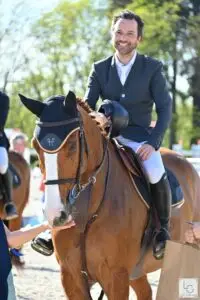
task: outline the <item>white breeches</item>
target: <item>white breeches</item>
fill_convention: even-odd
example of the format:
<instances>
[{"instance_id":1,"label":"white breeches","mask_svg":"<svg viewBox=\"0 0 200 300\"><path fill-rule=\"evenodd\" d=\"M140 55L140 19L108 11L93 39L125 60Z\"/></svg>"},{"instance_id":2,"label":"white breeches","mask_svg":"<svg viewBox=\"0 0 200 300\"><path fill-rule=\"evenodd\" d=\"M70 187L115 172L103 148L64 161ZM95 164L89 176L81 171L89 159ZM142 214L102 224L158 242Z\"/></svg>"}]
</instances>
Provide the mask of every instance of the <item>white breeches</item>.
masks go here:
<instances>
[{"instance_id":1,"label":"white breeches","mask_svg":"<svg viewBox=\"0 0 200 300\"><path fill-rule=\"evenodd\" d=\"M154 151L151 156L147 160L143 161L141 161L143 166L145 170L150 183L153 184L159 182L165 172L165 170L161 156L160 152L158 151ZM117 139L120 143L129 147L133 149L135 153L139 149L141 145L145 143L146 142L135 142L131 140L125 138L121 136L118 136Z\"/></svg>"},{"instance_id":2,"label":"white breeches","mask_svg":"<svg viewBox=\"0 0 200 300\"><path fill-rule=\"evenodd\" d=\"M0 174L5 174L8 168L8 154L6 148L0 146Z\"/></svg>"}]
</instances>

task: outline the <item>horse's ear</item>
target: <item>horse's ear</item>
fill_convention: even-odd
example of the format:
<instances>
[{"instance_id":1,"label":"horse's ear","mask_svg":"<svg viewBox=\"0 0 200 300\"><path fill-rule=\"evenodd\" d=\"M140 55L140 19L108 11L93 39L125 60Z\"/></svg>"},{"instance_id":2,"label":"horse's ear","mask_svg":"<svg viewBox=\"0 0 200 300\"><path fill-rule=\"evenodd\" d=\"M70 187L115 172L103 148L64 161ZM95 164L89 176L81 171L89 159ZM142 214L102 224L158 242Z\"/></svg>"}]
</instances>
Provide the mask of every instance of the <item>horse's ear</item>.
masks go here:
<instances>
[{"instance_id":1,"label":"horse's ear","mask_svg":"<svg viewBox=\"0 0 200 300\"><path fill-rule=\"evenodd\" d=\"M67 113L71 116L77 116L77 108L76 95L71 91L69 91L65 98L64 102L64 106Z\"/></svg>"},{"instance_id":2,"label":"horse's ear","mask_svg":"<svg viewBox=\"0 0 200 300\"><path fill-rule=\"evenodd\" d=\"M39 117L40 117L42 112L45 107L45 104L39 101L32 99L26 97L21 94L18 94L20 98L20 99L24 106L34 114Z\"/></svg>"}]
</instances>

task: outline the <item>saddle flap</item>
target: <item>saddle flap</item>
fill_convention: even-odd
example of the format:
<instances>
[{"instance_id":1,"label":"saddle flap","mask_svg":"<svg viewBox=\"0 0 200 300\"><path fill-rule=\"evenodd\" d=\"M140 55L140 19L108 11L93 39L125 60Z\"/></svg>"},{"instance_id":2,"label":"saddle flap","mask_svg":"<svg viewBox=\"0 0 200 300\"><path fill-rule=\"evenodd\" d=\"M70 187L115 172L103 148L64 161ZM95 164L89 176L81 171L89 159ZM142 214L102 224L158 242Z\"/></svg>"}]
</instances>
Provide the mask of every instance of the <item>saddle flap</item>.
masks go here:
<instances>
[{"instance_id":1,"label":"saddle flap","mask_svg":"<svg viewBox=\"0 0 200 300\"><path fill-rule=\"evenodd\" d=\"M141 170L137 165L136 166L135 160L133 156L133 151L129 149L129 148L118 143L119 142L115 139L112 139L112 141L114 145L116 150L125 166L128 171L136 176L142 177Z\"/></svg>"}]
</instances>

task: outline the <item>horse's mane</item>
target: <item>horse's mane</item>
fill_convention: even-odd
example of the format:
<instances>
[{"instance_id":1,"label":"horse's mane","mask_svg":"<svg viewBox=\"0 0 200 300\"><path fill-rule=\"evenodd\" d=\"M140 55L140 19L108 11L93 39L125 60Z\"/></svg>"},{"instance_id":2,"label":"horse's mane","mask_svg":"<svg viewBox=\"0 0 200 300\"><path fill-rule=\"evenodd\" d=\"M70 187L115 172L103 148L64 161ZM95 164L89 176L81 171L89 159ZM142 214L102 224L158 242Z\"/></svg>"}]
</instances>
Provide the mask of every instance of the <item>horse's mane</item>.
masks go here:
<instances>
[{"instance_id":1,"label":"horse's mane","mask_svg":"<svg viewBox=\"0 0 200 300\"><path fill-rule=\"evenodd\" d=\"M91 112L93 112L93 110L89 105L87 102L82 99L78 97L76 99L79 106L80 106L89 114Z\"/></svg>"},{"instance_id":2,"label":"horse's mane","mask_svg":"<svg viewBox=\"0 0 200 300\"><path fill-rule=\"evenodd\" d=\"M25 159L22 154L19 153L15 151L11 150L9 150L9 158L12 158L12 161L16 162L20 162L21 164L28 165L27 161Z\"/></svg>"},{"instance_id":3,"label":"horse's mane","mask_svg":"<svg viewBox=\"0 0 200 300\"><path fill-rule=\"evenodd\" d=\"M79 106L84 109L85 113L86 111L87 113L90 117L91 119L95 121L96 125L99 127L101 132L104 137L107 137L108 135L108 134L105 130L96 119L96 117L92 115L91 117L90 113L95 111L90 107L88 103L82 99L78 97L77 96L76 100Z\"/></svg>"}]
</instances>

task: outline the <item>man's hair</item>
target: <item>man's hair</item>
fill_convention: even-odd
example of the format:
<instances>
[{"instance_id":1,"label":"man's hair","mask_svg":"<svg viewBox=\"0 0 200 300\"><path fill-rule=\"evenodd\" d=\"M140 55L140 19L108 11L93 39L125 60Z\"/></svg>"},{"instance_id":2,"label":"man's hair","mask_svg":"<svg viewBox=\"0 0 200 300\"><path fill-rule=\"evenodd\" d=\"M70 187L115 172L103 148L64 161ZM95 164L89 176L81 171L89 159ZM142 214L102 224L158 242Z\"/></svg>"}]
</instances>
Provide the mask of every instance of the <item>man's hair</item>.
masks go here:
<instances>
[{"instance_id":1,"label":"man's hair","mask_svg":"<svg viewBox=\"0 0 200 300\"><path fill-rule=\"evenodd\" d=\"M134 13L128 10L123 10L125 11L122 11L117 15L114 16L112 22L111 28L112 30L114 29L114 25L116 24L119 19L134 20L137 22L138 26L138 37L141 36L142 38L143 34L144 23L143 21L139 15L137 15Z\"/></svg>"},{"instance_id":2,"label":"man's hair","mask_svg":"<svg viewBox=\"0 0 200 300\"><path fill-rule=\"evenodd\" d=\"M10 143L12 144L17 141L20 140L24 140L25 142L28 141L28 137L24 134L21 132L16 132L18 133L14 133L10 138Z\"/></svg>"}]
</instances>

